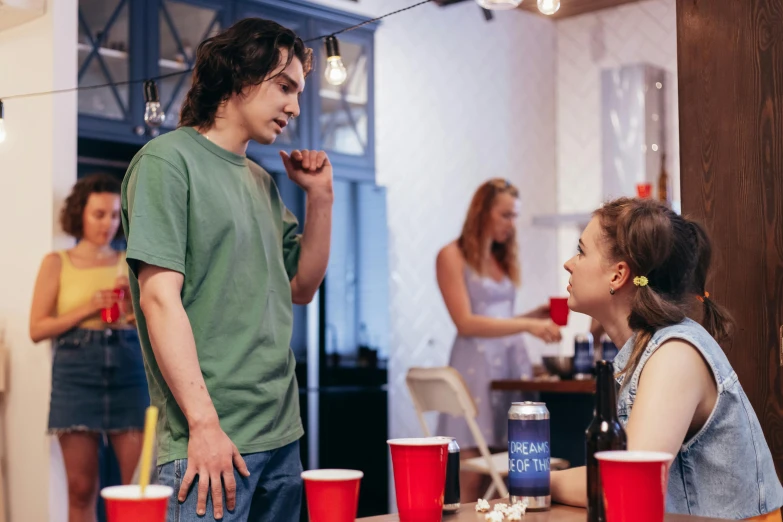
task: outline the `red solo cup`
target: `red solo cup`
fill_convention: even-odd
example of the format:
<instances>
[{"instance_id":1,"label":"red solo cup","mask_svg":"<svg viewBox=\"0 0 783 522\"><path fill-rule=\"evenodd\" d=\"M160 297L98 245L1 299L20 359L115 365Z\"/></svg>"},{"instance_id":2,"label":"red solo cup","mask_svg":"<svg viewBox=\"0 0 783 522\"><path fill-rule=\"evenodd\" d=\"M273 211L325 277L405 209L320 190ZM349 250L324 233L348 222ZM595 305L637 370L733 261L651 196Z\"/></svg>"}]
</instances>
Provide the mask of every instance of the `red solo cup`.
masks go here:
<instances>
[{"instance_id":1,"label":"red solo cup","mask_svg":"<svg viewBox=\"0 0 783 522\"><path fill-rule=\"evenodd\" d=\"M599 463L607 522L664 522L665 499L670 464L674 457L670 453L642 451L607 451L594 454Z\"/></svg>"},{"instance_id":2,"label":"red solo cup","mask_svg":"<svg viewBox=\"0 0 783 522\"><path fill-rule=\"evenodd\" d=\"M353 470L329 469L305 471L301 474L305 487L309 517L310 522L353 522L356 518L361 480L364 472Z\"/></svg>"},{"instance_id":3,"label":"red solo cup","mask_svg":"<svg viewBox=\"0 0 783 522\"><path fill-rule=\"evenodd\" d=\"M638 197L643 199L650 198L652 194L652 183L640 183L636 185L637 195Z\"/></svg>"},{"instance_id":4,"label":"red solo cup","mask_svg":"<svg viewBox=\"0 0 783 522\"><path fill-rule=\"evenodd\" d=\"M449 439L442 437L395 439L387 441L391 451L396 497L400 522L440 522L442 518Z\"/></svg>"},{"instance_id":5,"label":"red solo cup","mask_svg":"<svg viewBox=\"0 0 783 522\"><path fill-rule=\"evenodd\" d=\"M120 304L123 300L125 296L125 290L122 288L115 288L113 291L118 300L109 307L101 309L101 318L104 323L116 323L120 318L121 313L120 310Z\"/></svg>"},{"instance_id":6,"label":"red solo cup","mask_svg":"<svg viewBox=\"0 0 783 522\"><path fill-rule=\"evenodd\" d=\"M169 498L173 493L173 489L167 486L157 485L150 485L145 488L144 498L141 494L140 485L124 485L108 487L101 490L101 495L104 500L105 505L107 522L136 522L140 521L151 522L166 522L166 515Z\"/></svg>"},{"instance_id":7,"label":"red solo cup","mask_svg":"<svg viewBox=\"0 0 783 522\"><path fill-rule=\"evenodd\" d=\"M568 298L556 297L552 297L550 300L550 318L557 326L566 326L568 323L569 308L568 307Z\"/></svg>"}]
</instances>

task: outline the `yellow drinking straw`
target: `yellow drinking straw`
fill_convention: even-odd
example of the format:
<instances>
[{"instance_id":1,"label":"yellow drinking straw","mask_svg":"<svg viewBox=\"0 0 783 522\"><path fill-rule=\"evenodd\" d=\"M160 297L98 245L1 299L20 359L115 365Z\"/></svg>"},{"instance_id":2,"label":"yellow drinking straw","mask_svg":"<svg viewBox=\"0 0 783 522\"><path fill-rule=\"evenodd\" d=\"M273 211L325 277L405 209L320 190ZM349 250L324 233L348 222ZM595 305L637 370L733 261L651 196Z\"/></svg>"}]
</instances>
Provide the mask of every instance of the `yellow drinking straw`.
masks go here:
<instances>
[{"instance_id":1,"label":"yellow drinking straw","mask_svg":"<svg viewBox=\"0 0 783 522\"><path fill-rule=\"evenodd\" d=\"M146 413L140 472L139 482L142 498L144 495L145 489L149 482L152 462L153 445L155 438L156 427L158 416L158 410L154 405L147 408Z\"/></svg>"}]
</instances>

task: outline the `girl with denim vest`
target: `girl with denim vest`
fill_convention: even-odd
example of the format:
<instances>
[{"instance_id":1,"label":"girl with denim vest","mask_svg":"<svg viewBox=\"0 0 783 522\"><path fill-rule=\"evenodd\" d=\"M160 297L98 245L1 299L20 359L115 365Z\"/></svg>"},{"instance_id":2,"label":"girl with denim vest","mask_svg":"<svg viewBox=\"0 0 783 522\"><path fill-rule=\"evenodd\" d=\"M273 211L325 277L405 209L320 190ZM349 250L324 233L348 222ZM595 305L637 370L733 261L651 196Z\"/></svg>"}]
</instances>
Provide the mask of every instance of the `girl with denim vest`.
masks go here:
<instances>
[{"instance_id":1,"label":"girl with denim vest","mask_svg":"<svg viewBox=\"0 0 783 522\"><path fill-rule=\"evenodd\" d=\"M618 414L626 429L629 450L665 451L675 456L670 469L666 499L666 512L730 519L780 522L783 491L759 422L734 371L717 341L728 337L731 322L727 313L711 299L704 287L711 259L711 244L703 228L653 200L621 198L598 209L579 241L578 253L564 265L569 274L569 307L600 322L615 344L622 347L614 362L618 384ZM584 467L552 473L552 495L555 502L584 506L586 502L586 473ZM688 314L701 316L701 324L688 318Z\"/></svg>"}]
</instances>

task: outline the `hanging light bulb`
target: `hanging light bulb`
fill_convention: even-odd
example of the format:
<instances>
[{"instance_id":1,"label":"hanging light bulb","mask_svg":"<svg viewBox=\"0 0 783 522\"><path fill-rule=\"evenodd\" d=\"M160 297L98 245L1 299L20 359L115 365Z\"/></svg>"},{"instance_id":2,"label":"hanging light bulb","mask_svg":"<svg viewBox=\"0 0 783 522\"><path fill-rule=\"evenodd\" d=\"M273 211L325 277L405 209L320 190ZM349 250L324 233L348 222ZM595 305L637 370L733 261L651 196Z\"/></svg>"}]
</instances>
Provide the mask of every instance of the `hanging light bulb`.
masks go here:
<instances>
[{"instance_id":1,"label":"hanging light bulb","mask_svg":"<svg viewBox=\"0 0 783 522\"><path fill-rule=\"evenodd\" d=\"M0 101L0 143L4 142L6 138L7 135L5 127L4 116L4 112L3 103L1 99Z\"/></svg>"},{"instance_id":2,"label":"hanging light bulb","mask_svg":"<svg viewBox=\"0 0 783 522\"><path fill-rule=\"evenodd\" d=\"M485 9L492 10L505 10L517 8L521 4L523 0L476 0L477 4L481 7Z\"/></svg>"},{"instance_id":3,"label":"hanging light bulb","mask_svg":"<svg viewBox=\"0 0 783 522\"><path fill-rule=\"evenodd\" d=\"M347 71L343 63L340 55L338 42L335 36L330 36L326 38L325 43L327 58L327 62L325 70L325 79L329 84L337 86L341 85L347 80Z\"/></svg>"},{"instance_id":4,"label":"hanging light bulb","mask_svg":"<svg viewBox=\"0 0 783 522\"><path fill-rule=\"evenodd\" d=\"M538 8L540 12L546 15L552 15L556 13L559 9L561 4L560 0L538 0Z\"/></svg>"},{"instance_id":5,"label":"hanging light bulb","mask_svg":"<svg viewBox=\"0 0 783 522\"><path fill-rule=\"evenodd\" d=\"M152 128L156 128L161 126L165 120L165 114L160 103L157 86L154 80L149 80L144 83L144 93L146 105L145 108L144 120L147 125Z\"/></svg>"}]
</instances>

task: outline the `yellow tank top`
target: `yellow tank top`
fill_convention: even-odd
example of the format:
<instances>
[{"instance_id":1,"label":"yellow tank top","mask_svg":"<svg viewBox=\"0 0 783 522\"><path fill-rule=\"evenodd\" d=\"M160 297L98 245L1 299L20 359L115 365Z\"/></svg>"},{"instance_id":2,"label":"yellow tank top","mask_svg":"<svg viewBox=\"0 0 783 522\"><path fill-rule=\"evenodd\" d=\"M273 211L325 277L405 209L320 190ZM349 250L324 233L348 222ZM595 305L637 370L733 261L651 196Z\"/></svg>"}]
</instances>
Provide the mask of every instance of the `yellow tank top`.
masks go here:
<instances>
[{"instance_id":1,"label":"yellow tank top","mask_svg":"<svg viewBox=\"0 0 783 522\"><path fill-rule=\"evenodd\" d=\"M119 255L118 263L108 266L102 266L84 269L75 267L66 251L59 251L61 262L60 284L57 302L57 312L58 316L78 308L91 300L94 294L100 290L114 289L116 277L127 276L127 267L124 252ZM102 330L107 327L100 318L100 312L82 322L78 327L85 329Z\"/></svg>"}]
</instances>

